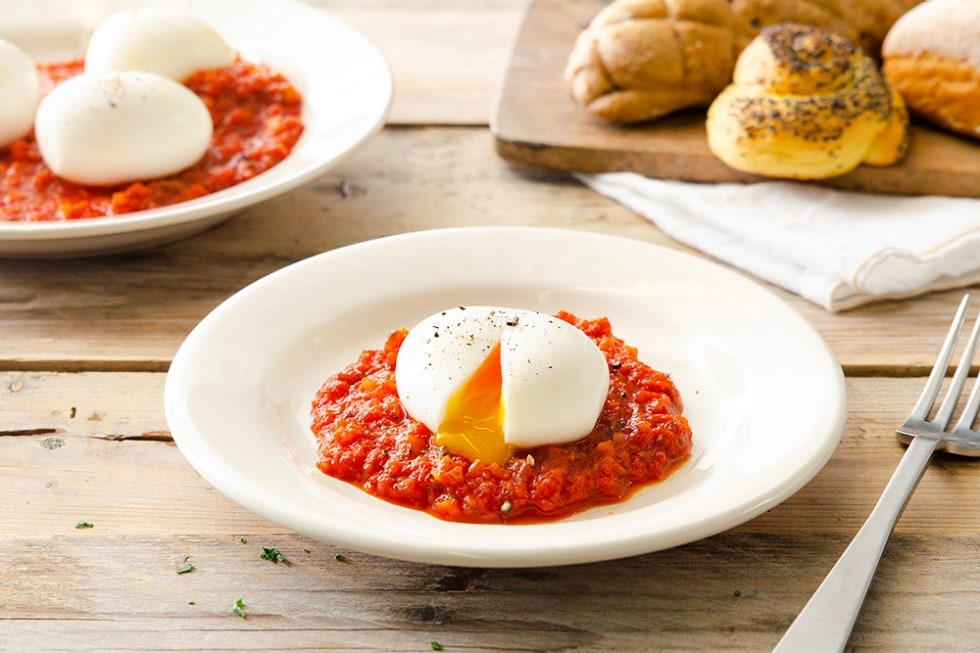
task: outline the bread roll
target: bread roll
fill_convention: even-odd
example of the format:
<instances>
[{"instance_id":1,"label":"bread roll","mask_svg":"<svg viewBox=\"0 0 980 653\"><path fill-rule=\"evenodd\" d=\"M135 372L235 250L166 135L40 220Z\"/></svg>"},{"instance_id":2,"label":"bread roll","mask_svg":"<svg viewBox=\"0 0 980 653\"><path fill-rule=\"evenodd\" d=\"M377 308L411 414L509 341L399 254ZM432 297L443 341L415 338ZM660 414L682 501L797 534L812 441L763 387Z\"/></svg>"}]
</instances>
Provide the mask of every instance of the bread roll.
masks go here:
<instances>
[{"instance_id":1,"label":"bread roll","mask_svg":"<svg viewBox=\"0 0 980 653\"><path fill-rule=\"evenodd\" d=\"M901 92L911 113L951 130L975 138L980 138L980 0L932 0L915 8L897 21L886 37L882 48L884 74L892 86Z\"/></svg>"},{"instance_id":2,"label":"bread roll","mask_svg":"<svg viewBox=\"0 0 980 653\"><path fill-rule=\"evenodd\" d=\"M874 60L848 39L814 26L788 23L767 27L741 54L735 66L733 83L720 93L708 110L706 125L709 149L731 168L772 177L795 179L820 179L845 174L862 163L887 166L903 157L908 143L908 117L900 96L887 86Z\"/></svg>"},{"instance_id":3,"label":"bread roll","mask_svg":"<svg viewBox=\"0 0 980 653\"><path fill-rule=\"evenodd\" d=\"M922 0L617 0L600 11L578 37L565 68L565 79L573 98L597 116L610 121L630 123L652 119L688 107L707 106L730 81L737 56L764 26L782 22L795 22L819 25L854 40L876 57L883 38L898 16Z\"/></svg>"}]
</instances>

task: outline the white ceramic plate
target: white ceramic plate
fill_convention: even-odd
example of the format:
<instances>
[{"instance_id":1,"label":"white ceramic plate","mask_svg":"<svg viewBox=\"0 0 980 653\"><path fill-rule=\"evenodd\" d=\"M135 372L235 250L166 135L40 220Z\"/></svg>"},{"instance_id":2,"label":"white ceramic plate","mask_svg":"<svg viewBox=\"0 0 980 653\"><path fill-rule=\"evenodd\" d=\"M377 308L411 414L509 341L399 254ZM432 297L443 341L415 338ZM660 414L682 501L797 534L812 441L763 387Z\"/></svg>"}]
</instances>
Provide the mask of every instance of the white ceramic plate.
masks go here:
<instances>
[{"instance_id":1,"label":"white ceramic plate","mask_svg":"<svg viewBox=\"0 0 980 653\"><path fill-rule=\"evenodd\" d=\"M203 231L249 206L303 184L330 169L380 129L386 117L392 94L391 73L381 54L359 32L325 12L292 0L210 0L201 3L182 0L41 0L0 0L0 37L17 42L38 60L56 60L82 55L91 30L105 16L129 7L164 6L188 11L218 30L247 60L266 63L285 75L304 96L303 116L306 128L290 156L278 165L248 181L206 197L163 208L110 217L47 223L14 223L0 221L0 256L58 256L108 253L164 243Z\"/></svg>"},{"instance_id":2,"label":"white ceramic plate","mask_svg":"<svg viewBox=\"0 0 980 653\"><path fill-rule=\"evenodd\" d=\"M628 556L679 545L723 531L764 512L795 492L819 471L835 449L844 425L846 401L842 370L820 337L806 321L766 289L716 264L647 243L584 232L548 229L479 227L428 231L379 239L331 251L288 266L243 289L213 311L190 334L174 357L165 386L165 411L174 438L187 460L215 487L245 507L286 527L342 546L400 559L463 566L537 566L577 563ZM593 509L562 521L527 525L475 525L443 522L420 511L397 507L317 472L309 412L311 401L320 384L367 348L381 347L390 330L410 326L438 309L462 304L492 304L552 311L564 308L582 317L609 316L615 333L638 348L641 360L670 374L680 389L693 430L693 458L662 483L644 489L624 503Z\"/></svg>"}]
</instances>

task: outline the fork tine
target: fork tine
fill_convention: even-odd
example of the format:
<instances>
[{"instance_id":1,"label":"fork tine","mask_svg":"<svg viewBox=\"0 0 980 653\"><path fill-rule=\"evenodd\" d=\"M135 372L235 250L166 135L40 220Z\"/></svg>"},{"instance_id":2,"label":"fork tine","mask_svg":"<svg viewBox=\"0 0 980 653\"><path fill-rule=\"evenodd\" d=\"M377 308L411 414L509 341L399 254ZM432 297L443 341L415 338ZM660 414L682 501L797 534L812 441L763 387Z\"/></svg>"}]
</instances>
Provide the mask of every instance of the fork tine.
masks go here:
<instances>
[{"instance_id":1,"label":"fork tine","mask_svg":"<svg viewBox=\"0 0 980 653\"><path fill-rule=\"evenodd\" d=\"M974 380L974 384L967 402L959 419L954 427L953 431L966 431L971 429L980 409L980 380ZM978 315L971 337L968 348L972 357L966 363L967 370L972 362L973 351L976 347L980 338L980 315ZM963 365L962 359L960 364Z\"/></svg>"},{"instance_id":2,"label":"fork tine","mask_svg":"<svg viewBox=\"0 0 980 653\"><path fill-rule=\"evenodd\" d=\"M934 403L949 364L955 345L958 336L964 323L969 302L969 295L965 295L962 300L951 324L946 338L921 394L917 402L908 417L925 421L930 409ZM950 393L946 396L948 402Z\"/></svg>"},{"instance_id":3,"label":"fork tine","mask_svg":"<svg viewBox=\"0 0 980 653\"><path fill-rule=\"evenodd\" d=\"M955 432L967 431L971 429L980 409L980 382L975 381L971 393L962 413L953 430Z\"/></svg>"},{"instance_id":4,"label":"fork tine","mask_svg":"<svg viewBox=\"0 0 980 653\"><path fill-rule=\"evenodd\" d=\"M980 336L980 316L974 324L968 341L962 353L948 391L934 421L941 428L945 429L951 417L966 380L968 378L977 343L978 336ZM973 421L971 417L970 424Z\"/></svg>"}]
</instances>

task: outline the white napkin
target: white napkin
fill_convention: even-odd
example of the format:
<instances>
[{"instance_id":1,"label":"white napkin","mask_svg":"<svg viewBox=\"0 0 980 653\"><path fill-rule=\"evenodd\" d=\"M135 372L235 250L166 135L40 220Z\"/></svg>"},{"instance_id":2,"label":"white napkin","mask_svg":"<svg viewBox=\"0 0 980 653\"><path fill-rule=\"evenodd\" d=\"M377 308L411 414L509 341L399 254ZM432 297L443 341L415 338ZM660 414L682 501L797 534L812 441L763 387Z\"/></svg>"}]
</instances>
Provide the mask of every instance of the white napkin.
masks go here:
<instances>
[{"instance_id":1,"label":"white napkin","mask_svg":"<svg viewBox=\"0 0 980 653\"><path fill-rule=\"evenodd\" d=\"M610 173L597 175L577 175L580 180L598 192L620 202L643 215L675 239L836 312L881 299L906 297L980 282L980 200L934 196L909 197L848 192L795 182L777 181L748 184L700 184L652 179L631 173Z\"/></svg>"}]
</instances>

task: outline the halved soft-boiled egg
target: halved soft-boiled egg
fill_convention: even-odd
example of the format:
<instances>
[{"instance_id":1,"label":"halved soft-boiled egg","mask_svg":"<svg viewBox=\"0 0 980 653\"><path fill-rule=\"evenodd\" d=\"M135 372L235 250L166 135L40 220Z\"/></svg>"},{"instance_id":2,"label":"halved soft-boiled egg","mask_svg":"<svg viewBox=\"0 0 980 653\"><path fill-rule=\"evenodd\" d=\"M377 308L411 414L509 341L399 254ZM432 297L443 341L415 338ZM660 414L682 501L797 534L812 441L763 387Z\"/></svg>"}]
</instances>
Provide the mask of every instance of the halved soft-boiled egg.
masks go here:
<instances>
[{"instance_id":1,"label":"halved soft-boiled egg","mask_svg":"<svg viewBox=\"0 0 980 653\"><path fill-rule=\"evenodd\" d=\"M597 345L576 327L556 317L532 311L500 307L472 306L446 309L423 320L409 331L399 350L395 371L397 391L407 413L433 431L435 443L470 459L501 464L517 450L575 441L591 433L605 402L609 385L609 367Z\"/></svg>"},{"instance_id":2,"label":"halved soft-boiled egg","mask_svg":"<svg viewBox=\"0 0 980 653\"><path fill-rule=\"evenodd\" d=\"M78 184L99 186L160 177L180 171L198 161L209 147L213 131L213 123L208 109L197 95L176 81L151 73L135 71L98 74L83 74L69 79L52 89L39 104L36 114L35 134L39 150L46 165L58 176Z\"/></svg>"},{"instance_id":3,"label":"halved soft-boiled egg","mask_svg":"<svg viewBox=\"0 0 980 653\"><path fill-rule=\"evenodd\" d=\"M145 7L110 14L97 25L90 38L85 55L85 71L91 73L101 73L110 71L139 70L155 73L181 82L195 71L225 67L235 60L235 52L212 27L185 12L160 8Z\"/></svg>"},{"instance_id":4,"label":"halved soft-boiled egg","mask_svg":"<svg viewBox=\"0 0 980 653\"><path fill-rule=\"evenodd\" d=\"M40 85L36 66L32 58L16 45L0 38L0 147L4 147L28 134L34 122L34 114L40 100Z\"/></svg>"}]
</instances>

